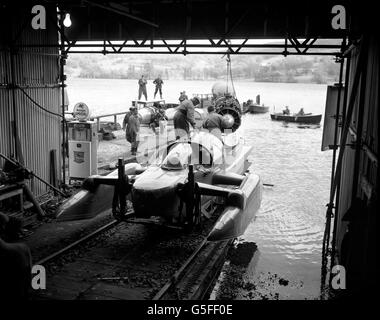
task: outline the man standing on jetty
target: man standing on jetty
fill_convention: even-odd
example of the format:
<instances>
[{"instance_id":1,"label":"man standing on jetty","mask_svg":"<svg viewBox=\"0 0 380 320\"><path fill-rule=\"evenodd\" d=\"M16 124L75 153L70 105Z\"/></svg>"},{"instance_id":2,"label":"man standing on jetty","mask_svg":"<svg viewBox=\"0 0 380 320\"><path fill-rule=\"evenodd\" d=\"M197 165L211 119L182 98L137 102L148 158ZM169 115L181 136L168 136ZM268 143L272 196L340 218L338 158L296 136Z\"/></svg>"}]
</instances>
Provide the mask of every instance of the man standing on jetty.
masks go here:
<instances>
[{"instance_id":1,"label":"man standing on jetty","mask_svg":"<svg viewBox=\"0 0 380 320\"><path fill-rule=\"evenodd\" d=\"M158 77L153 81L153 85L154 84L156 85L154 95L154 100L158 91L159 91L161 100L162 98L162 88L163 80L162 80L160 75L158 75Z\"/></svg>"},{"instance_id":2,"label":"man standing on jetty","mask_svg":"<svg viewBox=\"0 0 380 320\"><path fill-rule=\"evenodd\" d=\"M144 75L142 75L138 82L139 86L139 89L138 100L140 100L142 95L146 96L145 97L146 102L147 100L147 92L146 88L147 80L146 80Z\"/></svg>"},{"instance_id":3,"label":"man standing on jetty","mask_svg":"<svg viewBox=\"0 0 380 320\"><path fill-rule=\"evenodd\" d=\"M123 123L123 130L125 127L126 133L126 138L129 143L130 141L131 147L131 154L136 156L139 143L139 139L140 123L137 107L132 106L131 108L130 106L130 113L126 115L126 116Z\"/></svg>"}]
</instances>

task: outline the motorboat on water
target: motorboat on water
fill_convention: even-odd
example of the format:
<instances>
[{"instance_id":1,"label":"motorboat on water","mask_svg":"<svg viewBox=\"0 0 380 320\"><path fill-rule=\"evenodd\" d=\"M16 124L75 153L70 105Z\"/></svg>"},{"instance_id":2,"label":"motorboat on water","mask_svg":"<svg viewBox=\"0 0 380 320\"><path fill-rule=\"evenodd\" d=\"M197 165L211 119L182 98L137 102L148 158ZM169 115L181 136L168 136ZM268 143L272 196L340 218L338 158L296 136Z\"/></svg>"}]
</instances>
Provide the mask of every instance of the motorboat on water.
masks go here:
<instances>
[{"instance_id":1,"label":"motorboat on water","mask_svg":"<svg viewBox=\"0 0 380 320\"><path fill-rule=\"evenodd\" d=\"M269 106L265 106L264 104L260 104L260 95L257 95L256 98L256 102L252 102L254 101L250 99L243 103L243 112L246 113L260 114L269 112Z\"/></svg>"}]
</instances>

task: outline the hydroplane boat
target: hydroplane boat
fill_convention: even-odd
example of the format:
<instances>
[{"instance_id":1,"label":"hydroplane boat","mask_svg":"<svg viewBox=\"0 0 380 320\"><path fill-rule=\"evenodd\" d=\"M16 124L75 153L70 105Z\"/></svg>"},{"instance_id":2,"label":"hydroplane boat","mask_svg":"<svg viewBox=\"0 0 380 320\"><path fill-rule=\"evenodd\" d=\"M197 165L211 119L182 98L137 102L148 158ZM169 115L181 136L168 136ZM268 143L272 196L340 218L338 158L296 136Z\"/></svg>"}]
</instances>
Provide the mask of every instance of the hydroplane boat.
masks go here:
<instances>
[{"instance_id":1,"label":"hydroplane boat","mask_svg":"<svg viewBox=\"0 0 380 320\"><path fill-rule=\"evenodd\" d=\"M223 133L221 139L209 132L196 131L191 134L189 139L173 141L158 154L154 154L148 161L142 161L148 165L137 163L124 164L120 158L118 169L106 176L91 176L84 181L81 190L65 202L57 211L58 220L70 220L91 218L110 208L117 219L122 219L126 213L126 199L132 202L135 217L146 218L158 216L186 227L191 227L199 222L202 214L207 215L204 211L205 205L211 201L222 200L223 210L211 231L207 239L211 241L216 241L234 238L242 235L259 210L262 197L262 183L259 175L247 171L249 155L252 147L245 145L243 139L237 131L241 123L241 113L240 105L230 95L225 100L218 98L217 111L223 116L227 125L231 128L233 132ZM203 110L199 110L199 114L203 115Z\"/></svg>"}]
</instances>

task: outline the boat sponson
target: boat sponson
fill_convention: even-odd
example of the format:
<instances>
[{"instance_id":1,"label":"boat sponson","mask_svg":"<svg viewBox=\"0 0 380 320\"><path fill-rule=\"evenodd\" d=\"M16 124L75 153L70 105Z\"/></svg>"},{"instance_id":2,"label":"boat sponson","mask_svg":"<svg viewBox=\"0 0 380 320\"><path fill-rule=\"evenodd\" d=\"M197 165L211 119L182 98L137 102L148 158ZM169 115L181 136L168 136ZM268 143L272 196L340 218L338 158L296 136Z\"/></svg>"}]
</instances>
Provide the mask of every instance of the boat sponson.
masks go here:
<instances>
[{"instance_id":1,"label":"boat sponson","mask_svg":"<svg viewBox=\"0 0 380 320\"><path fill-rule=\"evenodd\" d=\"M82 190L68 199L57 209L56 214L57 221L70 221L86 219L90 219L95 217L106 210L111 209L114 190L114 186L117 181L118 175L118 170L115 170L106 176L101 176L97 175L91 176L85 179L82 184ZM142 172L146 169L137 163L129 163L125 165L124 170L126 175L134 175Z\"/></svg>"},{"instance_id":2,"label":"boat sponson","mask_svg":"<svg viewBox=\"0 0 380 320\"><path fill-rule=\"evenodd\" d=\"M234 201L240 197L236 192L232 198L232 202L227 202L228 205L219 218L210 233L207 239L209 241L217 241L235 238L242 235L255 216L261 204L262 194L262 183L259 177L254 174L250 174L239 191L241 191L243 195L243 205L239 205L241 202L234 203Z\"/></svg>"},{"instance_id":3,"label":"boat sponson","mask_svg":"<svg viewBox=\"0 0 380 320\"><path fill-rule=\"evenodd\" d=\"M81 190L76 194L70 198L59 207L57 211L56 216L58 221L69 221L87 219L93 218L104 211L110 209L112 205L113 191L115 187L108 185L104 185L102 184L91 190Z\"/></svg>"}]
</instances>

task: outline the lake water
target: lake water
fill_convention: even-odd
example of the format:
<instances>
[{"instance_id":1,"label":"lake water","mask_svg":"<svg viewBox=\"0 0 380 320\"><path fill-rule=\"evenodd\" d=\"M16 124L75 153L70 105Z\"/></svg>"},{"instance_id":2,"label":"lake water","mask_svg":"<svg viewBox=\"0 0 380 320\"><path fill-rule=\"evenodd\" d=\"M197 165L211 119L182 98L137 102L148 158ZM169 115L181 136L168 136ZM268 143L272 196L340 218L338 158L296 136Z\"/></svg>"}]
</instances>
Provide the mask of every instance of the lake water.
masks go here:
<instances>
[{"instance_id":1,"label":"lake water","mask_svg":"<svg viewBox=\"0 0 380 320\"><path fill-rule=\"evenodd\" d=\"M269 113L260 115L243 115L242 129L246 143L254 146L250 157L251 169L260 175L264 183L273 184L275 187L265 187L261 208L255 220L249 227L240 240L256 243L258 249L257 260L249 265L244 277L255 284L262 291L268 290L276 293L278 299L314 299L319 297L320 281L321 249L325 218L325 211L329 196L331 161L331 151L321 152L320 148L322 136L323 120L320 127L302 129L293 124L286 126L281 122L271 121ZM324 113L327 85L288 83L261 83L246 81L234 81L236 93L240 102L255 98L257 94L261 94L261 102L271 107L270 110L280 111L287 104L292 112L297 112L301 106L307 112ZM84 102L90 107L93 116L115 112L127 111L131 101L137 98L137 80L69 79L67 83L71 111L75 103ZM194 93L210 93L214 81L192 81L164 80L163 91L164 99L168 102L178 102L179 92L185 90L189 97ZM243 289L238 299L253 299L263 297L254 294L246 295ZM151 79L148 83L148 98L153 99L154 86ZM280 285L273 279L273 275L287 281L285 285Z\"/></svg>"}]
</instances>

